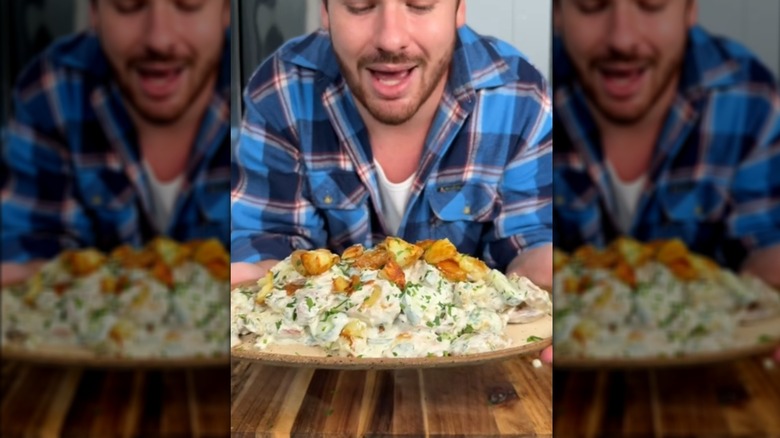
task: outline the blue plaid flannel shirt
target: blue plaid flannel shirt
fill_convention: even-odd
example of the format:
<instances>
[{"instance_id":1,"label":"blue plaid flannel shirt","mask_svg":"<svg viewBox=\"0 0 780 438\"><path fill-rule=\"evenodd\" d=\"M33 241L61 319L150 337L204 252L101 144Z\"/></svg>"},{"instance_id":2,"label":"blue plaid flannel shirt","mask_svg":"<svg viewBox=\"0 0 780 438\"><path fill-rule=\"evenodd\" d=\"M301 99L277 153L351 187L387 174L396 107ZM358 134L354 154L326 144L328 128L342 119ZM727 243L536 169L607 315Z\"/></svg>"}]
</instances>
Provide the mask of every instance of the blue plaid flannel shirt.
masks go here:
<instances>
[{"instance_id":1,"label":"blue plaid flannel shirt","mask_svg":"<svg viewBox=\"0 0 780 438\"><path fill-rule=\"evenodd\" d=\"M388 234L382 219L378 183L367 132L336 61L329 38L323 30L288 42L257 69L245 92L246 112L239 141L236 147L232 202L232 262L286 257L293 249L326 247L339 252L356 242L370 248ZM552 121L550 93L543 76L515 49L495 39L481 37L466 26L459 30L450 77L427 140L408 204L397 235L407 240L449 238L462 252L480 256L490 264L502 269L520 252L552 241Z\"/></svg>"},{"instance_id":2,"label":"blue plaid flannel shirt","mask_svg":"<svg viewBox=\"0 0 780 438\"><path fill-rule=\"evenodd\" d=\"M640 199L637 212L628 234L645 241L661 238L680 238L695 251L710 255L725 266L737 270L750 250L780 244L780 96L772 75L749 51L734 42L712 36L700 27L693 27L690 33L679 89L658 141L649 173L649 182ZM612 214L615 202L599 141L597 128L587 108L583 91L574 79L573 70L559 39L554 44L555 75L553 80L555 116L554 121L554 199L555 245L568 251L584 244L605 245L620 234Z\"/></svg>"},{"instance_id":3,"label":"blue plaid flannel shirt","mask_svg":"<svg viewBox=\"0 0 780 438\"><path fill-rule=\"evenodd\" d=\"M157 230L149 213L152 207L149 183L141 161L134 128L97 37L89 32L69 36L57 41L24 69L14 89L14 112L2 150L2 261L25 261L37 258L51 258L66 248L93 247L107 251L123 243L141 245L160 233L184 241L196 238L217 237L227 246L229 239L230 148L229 137L229 44L226 44L214 97L205 115L196 140L181 194L174 209L174 216L167 230Z\"/></svg>"}]
</instances>

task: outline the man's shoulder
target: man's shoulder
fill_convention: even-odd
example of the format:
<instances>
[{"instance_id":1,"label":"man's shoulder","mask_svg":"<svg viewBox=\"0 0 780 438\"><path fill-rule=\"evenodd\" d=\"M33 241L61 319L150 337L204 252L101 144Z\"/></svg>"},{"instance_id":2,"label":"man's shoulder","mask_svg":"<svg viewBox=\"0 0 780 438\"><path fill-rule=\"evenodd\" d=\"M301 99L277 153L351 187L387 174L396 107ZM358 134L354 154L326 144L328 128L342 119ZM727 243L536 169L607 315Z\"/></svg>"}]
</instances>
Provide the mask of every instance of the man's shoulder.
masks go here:
<instances>
[{"instance_id":1,"label":"man's shoulder","mask_svg":"<svg viewBox=\"0 0 780 438\"><path fill-rule=\"evenodd\" d=\"M687 49L684 70L684 79L689 87L693 87L714 90L729 90L727 89L761 86L777 92L777 80L772 72L757 55L741 43L728 37L714 34L700 26L694 26L689 33L689 44Z\"/></svg>"},{"instance_id":2,"label":"man's shoulder","mask_svg":"<svg viewBox=\"0 0 780 438\"><path fill-rule=\"evenodd\" d=\"M33 91L42 91L46 89L51 89L52 85L62 86L67 83L79 83L83 85L85 80L90 77L95 78L107 73L108 69L99 41L93 33L87 32L83 32L61 37L56 40L42 52L33 58L22 70L15 82L15 89L21 97L34 95Z\"/></svg>"},{"instance_id":3,"label":"man's shoulder","mask_svg":"<svg viewBox=\"0 0 780 438\"><path fill-rule=\"evenodd\" d=\"M339 73L339 67L336 61L329 38L324 30L321 29L311 33L293 38L286 42L260 64L251 77L247 85L247 91L254 95L269 87L279 86L283 83L285 87L293 87L301 78L322 75L333 78L337 77Z\"/></svg>"},{"instance_id":4,"label":"man's shoulder","mask_svg":"<svg viewBox=\"0 0 780 438\"><path fill-rule=\"evenodd\" d=\"M468 26L463 26L457 30L459 43L454 56L455 62L463 62L468 68L467 74L472 84L475 89L505 86L513 86L519 82L532 83L538 86L544 86L545 81L540 71L535 67L524 53L510 43L495 37L480 34Z\"/></svg>"}]
</instances>

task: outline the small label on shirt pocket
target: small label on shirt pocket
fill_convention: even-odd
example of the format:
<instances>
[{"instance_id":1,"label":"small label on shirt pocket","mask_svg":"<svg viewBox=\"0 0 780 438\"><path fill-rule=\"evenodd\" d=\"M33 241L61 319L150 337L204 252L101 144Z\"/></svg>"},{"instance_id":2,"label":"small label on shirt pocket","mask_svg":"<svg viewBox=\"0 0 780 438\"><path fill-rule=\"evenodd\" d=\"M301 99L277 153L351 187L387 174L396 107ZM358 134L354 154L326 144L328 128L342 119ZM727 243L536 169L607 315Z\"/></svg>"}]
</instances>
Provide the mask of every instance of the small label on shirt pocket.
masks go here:
<instances>
[{"instance_id":1,"label":"small label on shirt pocket","mask_svg":"<svg viewBox=\"0 0 780 438\"><path fill-rule=\"evenodd\" d=\"M469 183L467 184L443 184L437 185L433 193L429 194L429 202L434 215L440 220L445 222L468 221L486 222L495 219L495 203L498 198L497 191L489 185L480 183Z\"/></svg>"},{"instance_id":2,"label":"small label on shirt pocket","mask_svg":"<svg viewBox=\"0 0 780 438\"><path fill-rule=\"evenodd\" d=\"M705 221L720 221L728 201L727 189L722 185L713 181L686 181L688 182L670 183L658 189L660 202L667 220L674 222Z\"/></svg>"},{"instance_id":3,"label":"small label on shirt pocket","mask_svg":"<svg viewBox=\"0 0 780 438\"><path fill-rule=\"evenodd\" d=\"M359 208L364 204L368 196L368 192L362 182L356 174L352 172L338 171L311 171L308 175L309 180L312 204L321 209L339 209L346 210Z\"/></svg>"}]
</instances>

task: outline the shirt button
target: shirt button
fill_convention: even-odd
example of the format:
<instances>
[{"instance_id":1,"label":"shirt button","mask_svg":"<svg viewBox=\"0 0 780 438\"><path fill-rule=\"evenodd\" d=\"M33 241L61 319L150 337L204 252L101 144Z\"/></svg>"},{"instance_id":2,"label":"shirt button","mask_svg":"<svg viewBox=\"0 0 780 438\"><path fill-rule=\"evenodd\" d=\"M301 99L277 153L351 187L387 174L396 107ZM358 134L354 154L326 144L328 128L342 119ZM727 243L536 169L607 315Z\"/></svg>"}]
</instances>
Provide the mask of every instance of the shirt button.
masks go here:
<instances>
[{"instance_id":1,"label":"shirt button","mask_svg":"<svg viewBox=\"0 0 780 438\"><path fill-rule=\"evenodd\" d=\"M563 205L565 202L565 198L562 196L557 196L556 198L555 196L555 201L556 205Z\"/></svg>"},{"instance_id":2,"label":"shirt button","mask_svg":"<svg viewBox=\"0 0 780 438\"><path fill-rule=\"evenodd\" d=\"M694 210L694 211L697 216L701 216L702 214L702 207L697 205Z\"/></svg>"},{"instance_id":3,"label":"shirt button","mask_svg":"<svg viewBox=\"0 0 780 438\"><path fill-rule=\"evenodd\" d=\"M326 195L324 199L324 203L330 205L328 204L332 204L333 200L332 196L328 195Z\"/></svg>"},{"instance_id":4,"label":"shirt button","mask_svg":"<svg viewBox=\"0 0 780 438\"><path fill-rule=\"evenodd\" d=\"M102 197L99 195L94 195L91 200L92 205L98 206L102 204Z\"/></svg>"},{"instance_id":5,"label":"shirt button","mask_svg":"<svg viewBox=\"0 0 780 438\"><path fill-rule=\"evenodd\" d=\"M471 209L470 206L466 206L463 211L463 213L468 215L469 214L471 213Z\"/></svg>"}]
</instances>

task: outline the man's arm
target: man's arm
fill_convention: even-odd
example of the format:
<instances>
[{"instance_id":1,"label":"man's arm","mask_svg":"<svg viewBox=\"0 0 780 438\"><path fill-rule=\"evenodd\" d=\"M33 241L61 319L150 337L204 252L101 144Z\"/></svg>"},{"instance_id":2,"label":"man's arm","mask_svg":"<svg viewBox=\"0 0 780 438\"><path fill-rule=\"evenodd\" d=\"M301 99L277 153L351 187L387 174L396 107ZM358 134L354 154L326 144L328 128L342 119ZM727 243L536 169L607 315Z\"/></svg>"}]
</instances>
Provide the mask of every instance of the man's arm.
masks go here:
<instances>
[{"instance_id":1,"label":"man's arm","mask_svg":"<svg viewBox=\"0 0 780 438\"><path fill-rule=\"evenodd\" d=\"M91 231L90 223L74 194L74 183L70 154L60 121L64 116L58 113L59 109L52 107L51 102L62 98L61 94L68 84L51 87L41 87L40 78L46 75L56 77L56 72L45 70L44 62L37 60L20 78L14 93L14 118L9 122L7 137L2 145L2 175L0 179L0 208L2 212L2 256L3 270L15 280L33 271L29 267L37 267L41 263L32 263L28 266L21 265L34 260L48 260L60 253L63 249L89 243Z\"/></svg>"},{"instance_id":2,"label":"man's arm","mask_svg":"<svg viewBox=\"0 0 780 438\"><path fill-rule=\"evenodd\" d=\"M266 260L279 260L288 256L294 249L322 247L326 244L323 220L306 197L307 189L300 149L296 142L296 120L291 111L291 104L286 101L288 95L300 91L280 89L289 82L275 77L284 67L273 68L273 63L280 62L273 57L262 66L248 86L244 96L246 111L238 143L234 151L233 164L235 170L231 198L231 262L255 263ZM262 271L243 265L235 267L237 278L245 278L257 275Z\"/></svg>"}]
</instances>

